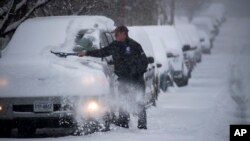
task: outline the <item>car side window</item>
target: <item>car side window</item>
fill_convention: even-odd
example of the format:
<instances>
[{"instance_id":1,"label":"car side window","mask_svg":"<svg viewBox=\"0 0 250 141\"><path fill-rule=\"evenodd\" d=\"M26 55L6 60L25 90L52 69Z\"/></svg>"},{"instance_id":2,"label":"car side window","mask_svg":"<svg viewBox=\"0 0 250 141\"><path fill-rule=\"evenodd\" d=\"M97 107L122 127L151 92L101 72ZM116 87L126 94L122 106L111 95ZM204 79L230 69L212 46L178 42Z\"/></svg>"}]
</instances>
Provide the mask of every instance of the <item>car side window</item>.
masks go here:
<instances>
[{"instance_id":1,"label":"car side window","mask_svg":"<svg viewBox=\"0 0 250 141\"><path fill-rule=\"evenodd\" d=\"M100 37L101 35L101 44L100 42L101 46L99 47L103 48L101 47L105 47L109 45L108 39L107 38L105 34L106 33L101 33Z\"/></svg>"},{"instance_id":2,"label":"car side window","mask_svg":"<svg viewBox=\"0 0 250 141\"><path fill-rule=\"evenodd\" d=\"M107 46L113 41L112 36L111 34L107 33L101 33L101 43L100 47L106 47ZM113 64L113 60L111 56L106 57L104 58L109 65L112 65Z\"/></svg>"}]
</instances>

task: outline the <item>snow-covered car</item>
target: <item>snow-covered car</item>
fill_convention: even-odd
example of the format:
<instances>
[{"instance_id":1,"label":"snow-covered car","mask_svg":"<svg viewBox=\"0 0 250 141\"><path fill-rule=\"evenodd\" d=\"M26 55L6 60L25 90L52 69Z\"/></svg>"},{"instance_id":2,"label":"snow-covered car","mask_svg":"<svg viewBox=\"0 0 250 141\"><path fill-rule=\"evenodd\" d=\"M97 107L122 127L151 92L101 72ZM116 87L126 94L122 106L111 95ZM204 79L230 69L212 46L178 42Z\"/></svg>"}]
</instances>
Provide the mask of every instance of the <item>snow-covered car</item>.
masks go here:
<instances>
[{"instance_id":1,"label":"snow-covered car","mask_svg":"<svg viewBox=\"0 0 250 141\"><path fill-rule=\"evenodd\" d=\"M77 47L81 46L89 49L94 48L99 48L112 41L112 37L109 33L114 27L114 23L111 19L101 16L60 16L58 17L36 18L27 20L19 26L3 53L0 62L0 133L4 135L10 134L13 128L18 128L18 133L22 136L31 136L36 133L36 129L41 128L46 128L69 127L74 129L76 134L84 134L95 131L104 131L109 129L109 99L111 86L110 85L113 75L112 70L105 58L102 59L98 58L86 57L80 58L75 56L64 58L60 58L49 52L51 51L72 52ZM81 38L88 39L81 43Z\"/></svg>"},{"instance_id":2,"label":"snow-covered car","mask_svg":"<svg viewBox=\"0 0 250 141\"><path fill-rule=\"evenodd\" d=\"M157 37L160 38L164 45L167 51L166 55L168 57L170 74L171 74L171 78L173 78L173 80L177 85L178 86L186 86L188 83L188 78L189 80L187 68L184 61L181 44L175 28L174 26L147 26L150 28L147 30L152 30L149 32L154 32ZM171 54L171 56L168 56L167 54Z\"/></svg>"},{"instance_id":3,"label":"snow-covered car","mask_svg":"<svg viewBox=\"0 0 250 141\"><path fill-rule=\"evenodd\" d=\"M157 87L165 92L166 92L169 86L172 86L173 81L171 77L169 66L169 61L166 56L167 52L167 49L164 44L161 38L159 38L157 34L154 30L154 27L148 26L143 26L139 27L146 31L147 35L148 35L151 42L152 42L152 46L154 51L155 65L159 67L156 67L156 81Z\"/></svg>"},{"instance_id":4,"label":"snow-covered car","mask_svg":"<svg viewBox=\"0 0 250 141\"><path fill-rule=\"evenodd\" d=\"M196 16L198 17L194 17L191 23L195 25L198 28L206 32L206 34L210 37L211 41L214 41L216 36L218 33L218 28L216 26L217 23L215 22L217 21L211 20L211 18L204 16Z\"/></svg>"},{"instance_id":5,"label":"snow-covered car","mask_svg":"<svg viewBox=\"0 0 250 141\"><path fill-rule=\"evenodd\" d=\"M192 48L192 43L189 36L188 32L185 32L177 28L177 32L179 36L182 46L182 48L186 48L188 47L191 49L187 50L183 50L183 54L186 66L187 66L188 70L189 77L191 77L191 74L193 70L196 65L196 61L195 52L196 48L193 46Z\"/></svg>"},{"instance_id":6,"label":"snow-covered car","mask_svg":"<svg viewBox=\"0 0 250 141\"><path fill-rule=\"evenodd\" d=\"M206 54L210 54L211 53L211 49L212 45L211 47L211 42L207 34L202 30L198 29L198 33L200 38L199 37L201 44L202 53Z\"/></svg>"},{"instance_id":7,"label":"snow-covered car","mask_svg":"<svg viewBox=\"0 0 250 141\"><path fill-rule=\"evenodd\" d=\"M194 57L196 61L197 62L201 62L202 60L202 52L200 38L198 33L198 29L193 25L191 24L184 23L176 25L176 28L178 33L180 37L184 34L185 34L187 40L189 40L189 45L192 47L190 48L195 48L194 51Z\"/></svg>"},{"instance_id":8,"label":"snow-covered car","mask_svg":"<svg viewBox=\"0 0 250 141\"><path fill-rule=\"evenodd\" d=\"M146 85L146 96L145 100L147 104L148 103L153 102L153 105L155 105L155 102L157 98L158 94L158 90L156 85L155 82L156 81L155 74L156 73L155 68L156 67L154 63L156 61L152 62L148 65L147 72L144 73L144 78ZM144 51L147 57L154 57L154 51L152 45L149 38L144 30L137 27L128 27L129 31L129 37L130 37L134 40L140 44L141 44L142 48Z\"/></svg>"}]
</instances>

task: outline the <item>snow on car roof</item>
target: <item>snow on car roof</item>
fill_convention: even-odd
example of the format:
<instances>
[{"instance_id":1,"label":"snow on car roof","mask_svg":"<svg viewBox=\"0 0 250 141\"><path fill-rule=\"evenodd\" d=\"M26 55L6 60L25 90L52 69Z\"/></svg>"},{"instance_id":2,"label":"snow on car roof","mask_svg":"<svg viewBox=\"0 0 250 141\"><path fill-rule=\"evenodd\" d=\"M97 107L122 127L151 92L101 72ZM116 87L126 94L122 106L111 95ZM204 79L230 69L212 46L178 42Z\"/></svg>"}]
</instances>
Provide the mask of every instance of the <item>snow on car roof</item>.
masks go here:
<instances>
[{"instance_id":1,"label":"snow on car roof","mask_svg":"<svg viewBox=\"0 0 250 141\"><path fill-rule=\"evenodd\" d=\"M197 28L193 25L192 24L184 23L178 23L180 24L176 24L176 28L179 34L180 38L182 38L182 40L184 44L186 43L190 43L191 45L194 44L196 46L200 46L199 36ZM186 41L189 39L191 41ZM182 35L186 35L185 37Z\"/></svg>"},{"instance_id":2,"label":"snow on car roof","mask_svg":"<svg viewBox=\"0 0 250 141\"><path fill-rule=\"evenodd\" d=\"M0 80L5 81L5 86L0 88L0 96L13 97L30 96L79 95L79 94L86 95L98 95L108 93L109 89L107 79L103 71L102 64L92 61L97 58L87 58L89 57L81 58L75 57L63 58L59 58L50 53L50 50L56 49L63 51L73 48L74 39L77 32L82 29L96 28L102 30L108 31L113 29L114 23L112 20L102 16L61 16L59 17L51 17L30 19L21 24L18 28L4 51L3 56L0 60Z\"/></svg>"},{"instance_id":3,"label":"snow on car roof","mask_svg":"<svg viewBox=\"0 0 250 141\"><path fill-rule=\"evenodd\" d=\"M210 30L213 30L214 27L213 27L215 23L216 22L211 19L211 18L204 16L197 16L199 17L194 17L192 21L193 24L198 25L203 25L207 26Z\"/></svg>"},{"instance_id":4,"label":"snow on car roof","mask_svg":"<svg viewBox=\"0 0 250 141\"><path fill-rule=\"evenodd\" d=\"M135 26L131 27L128 27L129 31L129 37L130 37L134 40L141 44L142 47L145 53L149 58L149 56L153 57L154 55L152 47L152 42L151 44L150 40L145 31Z\"/></svg>"},{"instance_id":5,"label":"snow on car roof","mask_svg":"<svg viewBox=\"0 0 250 141\"><path fill-rule=\"evenodd\" d=\"M150 32L154 33L154 32L159 36L157 37L161 38L165 45L165 48L166 46L168 52L172 52L178 54L182 54L181 47L180 39L179 38L177 34L176 30L174 26L144 26L144 28Z\"/></svg>"},{"instance_id":6,"label":"snow on car roof","mask_svg":"<svg viewBox=\"0 0 250 141\"><path fill-rule=\"evenodd\" d=\"M29 19L20 25L13 36L10 42L4 51L3 58L7 58L10 59L14 57L19 58L25 59L24 58L32 56L34 58L41 56L44 52L59 47L70 48L73 46L74 40L73 42L74 37L79 30L84 29L98 29L106 31L110 31L114 29L114 22L110 19L103 16L55 16L51 17L44 17ZM64 46L69 45L67 47Z\"/></svg>"},{"instance_id":7,"label":"snow on car roof","mask_svg":"<svg viewBox=\"0 0 250 141\"><path fill-rule=\"evenodd\" d=\"M149 32L148 34L147 30L145 30L147 33L149 37L151 42L152 42L153 48L155 55L154 55L156 62L157 63L161 63L162 65L162 66L159 70L160 73L164 73L163 72L168 70L168 60L166 56L167 52L167 50L164 46L164 45L163 41L159 38L157 38L159 37L153 34L155 33L151 33Z\"/></svg>"}]
</instances>

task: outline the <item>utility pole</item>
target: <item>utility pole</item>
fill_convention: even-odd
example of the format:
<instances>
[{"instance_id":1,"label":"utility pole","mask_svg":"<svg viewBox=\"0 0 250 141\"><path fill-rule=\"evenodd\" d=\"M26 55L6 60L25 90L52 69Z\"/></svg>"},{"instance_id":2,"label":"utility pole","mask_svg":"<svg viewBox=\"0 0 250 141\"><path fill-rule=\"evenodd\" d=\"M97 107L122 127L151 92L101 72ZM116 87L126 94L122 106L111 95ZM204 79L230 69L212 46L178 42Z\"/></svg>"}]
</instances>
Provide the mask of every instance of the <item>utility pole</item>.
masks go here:
<instances>
[{"instance_id":1,"label":"utility pole","mask_svg":"<svg viewBox=\"0 0 250 141\"><path fill-rule=\"evenodd\" d=\"M174 22L175 8L175 0L171 0L170 10L171 8L170 13L170 23L168 24L173 25L174 25L175 21Z\"/></svg>"},{"instance_id":2,"label":"utility pole","mask_svg":"<svg viewBox=\"0 0 250 141\"><path fill-rule=\"evenodd\" d=\"M122 23L122 25L126 23L124 23L125 21L125 1L124 0L120 0L120 6L119 15L118 20L119 18L119 24L121 25Z\"/></svg>"}]
</instances>

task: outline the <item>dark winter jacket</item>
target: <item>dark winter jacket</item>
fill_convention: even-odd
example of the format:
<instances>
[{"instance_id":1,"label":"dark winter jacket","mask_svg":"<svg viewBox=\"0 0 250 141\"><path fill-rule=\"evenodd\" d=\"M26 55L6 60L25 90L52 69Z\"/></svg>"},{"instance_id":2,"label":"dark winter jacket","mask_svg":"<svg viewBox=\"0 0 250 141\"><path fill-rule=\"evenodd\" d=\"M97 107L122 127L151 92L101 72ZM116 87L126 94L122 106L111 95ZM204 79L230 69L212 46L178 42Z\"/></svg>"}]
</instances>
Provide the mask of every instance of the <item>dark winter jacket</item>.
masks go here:
<instances>
[{"instance_id":1,"label":"dark winter jacket","mask_svg":"<svg viewBox=\"0 0 250 141\"><path fill-rule=\"evenodd\" d=\"M123 42L113 41L111 44L106 47L99 49L91 51L87 51L86 54L87 56L98 57L106 57L111 55L113 59L114 63L114 67L116 75L120 78L134 79L138 79L142 78L147 69L148 63L147 57L142 49L141 45L135 41L129 38L128 38Z\"/></svg>"}]
</instances>

